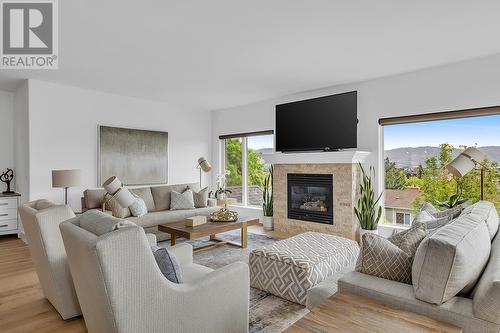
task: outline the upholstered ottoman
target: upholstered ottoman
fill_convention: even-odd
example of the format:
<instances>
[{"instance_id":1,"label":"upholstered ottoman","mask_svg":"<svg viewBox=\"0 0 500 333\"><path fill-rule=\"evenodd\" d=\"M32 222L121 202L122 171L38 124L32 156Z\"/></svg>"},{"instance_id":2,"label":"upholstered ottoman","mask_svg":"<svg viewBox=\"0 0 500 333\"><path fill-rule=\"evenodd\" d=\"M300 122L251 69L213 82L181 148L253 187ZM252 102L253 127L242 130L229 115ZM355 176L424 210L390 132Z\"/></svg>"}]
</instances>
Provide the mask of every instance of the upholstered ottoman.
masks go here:
<instances>
[{"instance_id":1,"label":"upholstered ottoman","mask_svg":"<svg viewBox=\"0 0 500 333\"><path fill-rule=\"evenodd\" d=\"M359 253L359 248L356 242L348 239L336 236L314 232L308 232L277 242L272 245L251 251L249 259L251 286L268 292L280 297L302 305L306 304L307 291L330 276L345 269L356 261Z\"/></svg>"}]
</instances>

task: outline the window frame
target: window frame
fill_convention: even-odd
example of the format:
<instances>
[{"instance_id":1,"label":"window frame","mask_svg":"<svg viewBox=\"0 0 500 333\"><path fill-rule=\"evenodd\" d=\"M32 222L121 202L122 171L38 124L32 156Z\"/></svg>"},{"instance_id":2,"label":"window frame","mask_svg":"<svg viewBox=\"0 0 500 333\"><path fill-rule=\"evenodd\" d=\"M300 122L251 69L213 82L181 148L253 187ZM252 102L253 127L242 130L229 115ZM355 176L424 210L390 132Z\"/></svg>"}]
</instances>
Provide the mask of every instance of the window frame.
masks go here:
<instances>
[{"instance_id":1,"label":"window frame","mask_svg":"<svg viewBox=\"0 0 500 333\"><path fill-rule=\"evenodd\" d=\"M242 198L241 203L237 203L237 205L245 206L250 207L260 207L256 205L249 205L248 198L248 137L258 136L271 135L273 136L272 149L274 150L275 143L274 130L262 130L264 131L259 131L224 135L220 135L219 138L221 150L221 161L219 173L225 172L226 168L226 140L229 139L241 138L242 142Z\"/></svg>"}]
</instances>

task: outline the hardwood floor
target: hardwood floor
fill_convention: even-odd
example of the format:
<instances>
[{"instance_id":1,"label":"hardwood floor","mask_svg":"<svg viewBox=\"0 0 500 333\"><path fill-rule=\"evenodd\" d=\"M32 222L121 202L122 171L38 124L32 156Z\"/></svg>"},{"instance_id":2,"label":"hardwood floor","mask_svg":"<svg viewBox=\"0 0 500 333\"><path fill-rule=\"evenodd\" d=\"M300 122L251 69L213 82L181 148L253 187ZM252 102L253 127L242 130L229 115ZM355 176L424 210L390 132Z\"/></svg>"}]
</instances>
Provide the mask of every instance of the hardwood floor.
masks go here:
<instances>
[{"instance_id":1,"label":"hardwood floor","mask_svg":"<svg viewBox=\"0 0 500 333\"><path fill-rule=\"evenodd\" d=\"M44 297L38 279L27 245L21 240L13 236L0 236L0 333L25 333L32 332L43 333L47 332L58 333L74 333L87 332L83 318L81 317L66 321L62 320L58 313ZM260 226L251 226L248 230L253 233L265 234L277 238L285 238L288 236L272 231L266 231Z\"/></svg>"}]
</instances>

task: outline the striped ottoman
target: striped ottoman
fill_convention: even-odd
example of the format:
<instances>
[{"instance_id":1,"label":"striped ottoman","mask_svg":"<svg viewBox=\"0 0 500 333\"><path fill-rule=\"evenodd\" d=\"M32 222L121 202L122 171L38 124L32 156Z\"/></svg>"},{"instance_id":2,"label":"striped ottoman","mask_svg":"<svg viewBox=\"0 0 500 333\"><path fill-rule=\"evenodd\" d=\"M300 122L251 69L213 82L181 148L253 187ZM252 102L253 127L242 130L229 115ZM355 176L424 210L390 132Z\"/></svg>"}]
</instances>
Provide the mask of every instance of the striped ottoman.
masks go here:
<instances>
[{"instance_id":1,"label":"striped ottoman","mask_svg":"<svg viewBox=\"0 0 500 333\"><path fill-rule=\"evenodd\" d=\"M357 259L359 252L358 244L354 241L336 236L314 232L308 232L277 242L272 245L251 251L249 259L250 273L250 280L251 286L257 288L293 302L305 305L306 301L307 291L330 276L338 272L344 271L346 267L351 266Z\"/></svg>"}]
</instances>

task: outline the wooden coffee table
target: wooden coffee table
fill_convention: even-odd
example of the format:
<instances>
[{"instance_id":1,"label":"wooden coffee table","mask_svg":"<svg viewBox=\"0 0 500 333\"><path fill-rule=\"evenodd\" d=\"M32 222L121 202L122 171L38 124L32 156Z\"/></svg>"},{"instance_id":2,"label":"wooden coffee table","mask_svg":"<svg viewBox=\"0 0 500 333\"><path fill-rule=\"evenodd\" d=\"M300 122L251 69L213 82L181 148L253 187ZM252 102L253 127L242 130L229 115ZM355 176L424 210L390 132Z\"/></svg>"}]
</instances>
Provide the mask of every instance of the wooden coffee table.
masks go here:
<instances>
[{"instance_id":1,"label":"wooden coffee table","mask_svg":"<svg viewBox=\"0 0 500 333\"><path fill-rule=\"evenodd\" d=\"M437 332L459 333L463 331L454 325L429 318L425 316L410 312L400 310L394 307L381 304L368 298L347 293L339 292L328 299L313 309L309 313L286 330L285 333L315 333L320 332L325 333L332 332L351 332L353 333L380 332L388 333Z\"/></svg>"},{"instance_id":2,"label":"wooden coffee table","mask_svg":"<svg viewBox=\"0 0 500 333\"><path fill-rule=\"evenodd\" d=\"M242 248L247 248L247 226L252 225L259 225L259 219L241 217L235 222L212 222L210 221L205 224L193 227L189 227L185 226L184 221L177 222L159 225L157 230L171 234L171 246L176 245L176 237L182 237L188 239L196 239L209 236L211 240L216 242L215 244L211 244L194 249L195 252L222 245L226 244ZM216 237L217 234L238 229L241 229L241 243L237 243L229 241Z\"/></svg>"}]
</instances>

